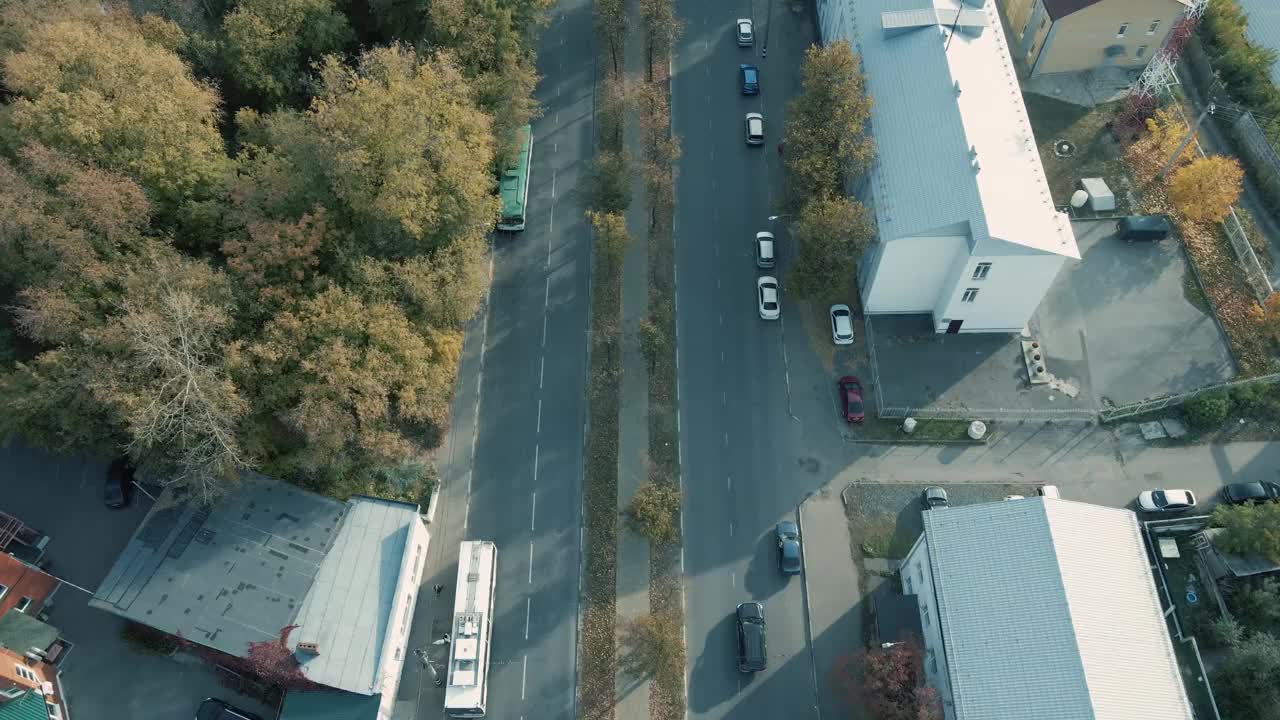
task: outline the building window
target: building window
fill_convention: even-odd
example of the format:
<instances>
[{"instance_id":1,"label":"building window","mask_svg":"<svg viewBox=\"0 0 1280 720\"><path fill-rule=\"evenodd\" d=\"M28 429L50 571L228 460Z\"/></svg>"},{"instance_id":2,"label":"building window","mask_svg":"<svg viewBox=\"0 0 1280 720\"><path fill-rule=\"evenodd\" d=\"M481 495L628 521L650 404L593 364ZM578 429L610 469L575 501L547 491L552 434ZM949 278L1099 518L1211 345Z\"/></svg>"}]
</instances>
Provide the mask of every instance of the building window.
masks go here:
<instances>
[{"instance_id":1,"label":"building window","mask_svg":"<svg viewBox=\"0 0 1280 720\"><path fill-rule=\"evenodd\" d=\"M927 605L921 607L922 616L922 620L924 627L930 627L930 618L929 609Z\"/></svg>"},{"instance_id":2,"label":"building window","mask_svg":"<svg viewBox=\"0 0 1280 720\"><path fill-rule=\"evenodd\" d=\"M1042 20L1039 26L1038 30L1042 30L1047 26L1048 22L1047 14Z\"/></svg>"},{"instance_id":3,"label":"building window","mask_svg":"<svg viewBox=\"0 0 1280 720\"><path fill-rule=\"evenodd\" d=\"M938 671L937 667L936 656L930 658L930 672L936 675Z\"/></svg>"},{"instance_id":4,"label":"building window","mask_svg":"<svg viewBox=\"0 0 1280 720\"><path fill-rule=\"evenodd\" d=\"M6 585L0 583L0 598L3 598L7 593L9 589Z\"/></svg>"},{"instance_id":5,"label":"building window","mask_svg":"<svg viewBox=\"0 0 1280 720\"><path fill-rule=\"evenodd\" d=\"M15 671L18 676L37 684L39 681L36 675L26 667L22 665L15 665Z\"/></svg>"},{"instance_id":6,"label":"building window","mask_svg":"<svg viewBox=\"0 0 1280 720\"><path fill-rule=\"evenodd\" d=\"M978 288L967 288L962 295L962 302L971 303L975 301L978 294Z\"/></svg>"},{"instance_id":7,"label":"building window","mask_svg":"<svg viewBox=\"0 0 1280 720\"><path fill-rule=\"evenodd\" d=\"M923 584L923 568L922 564L918 564L916 570L917 568L917 573L919 581Z\"/></svg>"},{"instance_id":8,"label":"building window","mask_svg":"<svg viewBox=\"0 0 1280 720\"><path fill-rule=\"evenodd\" d=\"M1124 38L1127 32L1128 26L1129 28L1129 23L1122 23L1119 27L1117 31L1116 38Z\"/></svg>"},{"instance_id":9,"label":"building window","mask_svg":"<svg viewBox=\"0 0 1280 720\"><path fill-rule=\"evenodd\" d=\"M1142 45L1137 48L1136 53L1136 58L1143 58L1147 51L1149 46L1145 45Z\"/></svg>"},{"instance_id":10,"label":"building window","mask_svg":"<svg viewBox=\"0 0 1280 720\"><path fill-rule=\"evenodd\" d=\"M24 612L24 614L31 604L31 598L23 596L13 608L19 612Z\"/></svg>"},{"instance_id":11,"label":"building window","mask_svg":"<svg viewBox=\"0 0 1280 720\"><path fill-rule=\"evenodd\" d=\"M1154 35L1157 31L1160 25L1161 20L1157 19L1151 22L1146 33L1148 35Z\"/></svg>"},{"instance_id":12,"label":"building window","mask_svg":"<svg viewBox=\"0 0 1280 720\"><path fill-rule=\"evenodd\" d=\"M908 595L912 594L912 587L910 578L906 577L904 580L904 594Z\"/></svg>"},{"instance_id":13,"label":"building window","mask_svg":"<svg viewBox=\"0 0 1280 720\"><path fill-rule=\"evenodd\" d=\"M51 720L61 720L62 716L59 709L57 705L51 703L47 703L46 705L48 709L48 715Z\"/></svg>"},{"instance_id":14,"label":"building window","mask_svg":"<svg viewBox=\"0 0 1280 720\"><path fill-rule=\"evenodd\" d=\"M992 263L988 262L979 262L975 268L972 278L974 280L982 280L986 279L991 269Z\"/></svg>"}]
</instances>

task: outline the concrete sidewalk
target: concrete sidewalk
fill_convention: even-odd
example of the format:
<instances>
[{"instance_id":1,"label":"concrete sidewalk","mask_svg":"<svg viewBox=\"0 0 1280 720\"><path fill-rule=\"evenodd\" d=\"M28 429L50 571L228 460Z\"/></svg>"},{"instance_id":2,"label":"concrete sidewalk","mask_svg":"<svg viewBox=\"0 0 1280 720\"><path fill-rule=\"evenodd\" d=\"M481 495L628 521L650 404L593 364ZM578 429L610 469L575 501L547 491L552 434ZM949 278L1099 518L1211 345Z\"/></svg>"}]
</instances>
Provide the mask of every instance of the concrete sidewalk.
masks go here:
<instances>
[{"instance_id":1,"label":"concrete sidewalk","mask_svg":"<svg viewBox=\"0 0 1280 720\"><path fill-rule=\"evenodd\" d=\"M829 484L800 504L797 514L803 540L805 605L807 609L814 674L821 718L843 718L862 719L861 709L846 699L833 681L832 672L842 657L863 649L862 596L859 589L859 573L851 554L848 527L840 492L843 485Z\"/></svg>"},{"instance_id":2,"label":"concrete sidewalk","mask_svg":"<svg viewBox=\"0 0 1280 720\"><path fill-rule=\"evenodd\" d=\"M638 329L648 312L648 237L649 217L641 172L632 175L632 202L625 216L629 237L623 259L620 320L621 374L619 393L619 419L617 496L619 514L626 509L638 487L648 478L648 382L647 363L638 341ZM632 531L621 521L617 537L616 580L617 593L616 606L619 636L627 620L649 613L650 552L648 540ZM649 705L650 689L648 680L638 680L620 671L617 677L615 719L620 720L646 720L650 717ZM625 45L624 66L628 81L642 81L644 76L644 47L633 32ZM634 164L640 161L644 150L636 114L629 113L623 140ZM629 0L628 12L632 28L641 28L638 0Z\"/></svg>"}]
</instances>

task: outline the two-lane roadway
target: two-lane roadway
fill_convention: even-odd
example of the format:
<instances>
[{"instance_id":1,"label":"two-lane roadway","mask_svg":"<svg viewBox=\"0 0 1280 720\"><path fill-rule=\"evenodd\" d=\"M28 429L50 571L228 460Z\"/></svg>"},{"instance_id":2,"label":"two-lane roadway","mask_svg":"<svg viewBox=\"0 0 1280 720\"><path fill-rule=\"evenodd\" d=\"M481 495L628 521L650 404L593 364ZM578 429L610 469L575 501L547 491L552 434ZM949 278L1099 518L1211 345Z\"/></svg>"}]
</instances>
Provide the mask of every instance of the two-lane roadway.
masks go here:
<instances>
[{"instance_id":1,"label":"two-lane roadway","mask_svg":"<svg viewBox=\"0 0 1280 720\"><path fill-rule=\"evenodd\" d=\"M815 671L809 655L802 579L781 576L772 533L778 519L794 519L796 504L826 479L812 447L824 444L843 453L822 370L808 344L798 306L789 297L785 273L792 254L784 222L769 223L767 216L778 213L782 194L780 150L785 105L798 86L801 54L813 36L807 17L778 0L769 19L767 0L715 3L677 0L677 14L685 24L673 64L673 125L682 147L676 192L678 354L685 505L685 583L691 719L762 717L817 718ZM767 621L768 669L753 676L737 672L734 608L747 599L763 602ZM781 320L765 322L757 313L756 279L769 273L781 283ZM766 271L755 268L753 238L761 229L774 231L781 247L779 267ZM748 111L765 115L765 145L746 146L743 120ZM761 95L742 96L738 68L742 62L759 66ZM738 17L753 18L756 28L754 48L738 48L733 25ZM765 37L769 42L767 59L762 54Z\"/></svg>"},{"instance_id":2,"label":"two-lane roadway","mask_svg":"<svg viewBox=\"0 0 1280 720\"><path fill-rule=\"evenodd\" d=\"M458 544L463 539L492 540L499 548L487 709L487 717L535 720L572 720L576 715L576 655L581 539L581 494L589 282L589 235L576 189L592 153L594 88L591 8L589 0L560 0L539 36L538 69L543 77L536 94L544 112L535 122L526 229L517 233L494 233L491 289L486 308L467 331L452 430L441 455L442 495L431 529L433 539L423 585L444 585L439 594L423 591L410 645L430 656L441 674L445 668L445 647L430 644L448 629L454 600ZM414 709L397 717L441 718L444 690L431 684L430 670L411 662L400 695L401 704Z\"/></svg>"}]
</instances>

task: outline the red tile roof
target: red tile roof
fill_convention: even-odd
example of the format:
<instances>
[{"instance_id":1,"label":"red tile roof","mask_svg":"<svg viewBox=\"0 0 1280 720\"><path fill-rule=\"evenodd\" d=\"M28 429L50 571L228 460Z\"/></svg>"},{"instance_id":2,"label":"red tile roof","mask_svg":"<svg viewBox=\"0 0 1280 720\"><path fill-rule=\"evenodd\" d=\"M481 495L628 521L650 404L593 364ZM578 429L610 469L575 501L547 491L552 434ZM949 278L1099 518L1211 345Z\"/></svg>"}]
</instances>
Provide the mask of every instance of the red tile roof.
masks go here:
<instances>
[{"instance_id":1,"label":"red tile roof","mask_svg":"<svg viewBox=\"0 0 1280 720\"><path fill-rule=\"evenodd\" d=\"M0 598L0 616L17 605L22 597L30 597L30 605L24 611L33 616L37 614L48 597L59 584L58 580L20 561L6 553L0 552L0 584L8 588Z\"/></svg>"}]
</instances>

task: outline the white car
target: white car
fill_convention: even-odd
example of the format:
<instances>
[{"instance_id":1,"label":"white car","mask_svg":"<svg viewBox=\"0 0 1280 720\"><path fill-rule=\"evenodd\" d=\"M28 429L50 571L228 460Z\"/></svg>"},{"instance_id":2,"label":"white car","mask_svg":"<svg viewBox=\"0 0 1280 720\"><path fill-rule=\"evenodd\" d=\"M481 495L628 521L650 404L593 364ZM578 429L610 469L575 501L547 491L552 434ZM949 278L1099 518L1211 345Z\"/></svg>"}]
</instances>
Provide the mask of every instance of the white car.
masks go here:
<instances>
[{"instance_id":1,"label":"white car","mask_svg":"<svg viewBox=\"0 0 1280 720\"><path fill-rule=\"evenodd\" d=\"M736 22L736 29L737 43L739 47L749 47L753 45L754 35L753 20L746 18L739 18Z\"/></svg>"},{"instance_id":2,"label":"white car","mask_svg":"<svg viewBox=\"0 0 1280 720\"><path fill-rule=\"evenodd\" d=\"M755 260L757 267L764 268L773 268L775 265L775 248L774 235L769 232L757 232L755 239Z\"/></svg>"},{"instance_id":3,"label":"white car","mask_svg":"<svg viewBox=\"0 0 1280 720\"><path fill-rule=\"evenodd\" d=\"M748 145L762 145L764 142L764 134L763 115L759 113L747 113L745 119L746 141Z\"/></svg>"},{"instance_id":4,"label":"white car","mask_svg":"<svg viewBox=\"0 0 1280 720\"><path fill-rule=\"evenodd\" d=\"M1195 495L1189 490L1176 489L1172 490L1157 489L1142 492L1139 496L1137 502L1139 509L1145 512L1174 512L1192 509L1196 506L1197 502Z\"/></svg>"},{"instance_id":5,"label":"white car","mask_svg":"<svg viewBox=\"0 0 1280 720\"><path fill-rule=\"evenodd\" d=\"M757 280L758 294L758 309L760 317L765 320L777 320L780 316L780 308L778 284L776 278L769 276L762 276Z\"/></svg>"},{"instance_id":6,"label":"white car","mask_svg":"<svg viewBox=\"0 0 1280 720\"><path fill-rule=\"evenodd\" d=\"M830 307L830 318L833 342L837 345L850 345L855 341L850 308L843 304L835 304Z\"/></svg>"}]
</instances>

